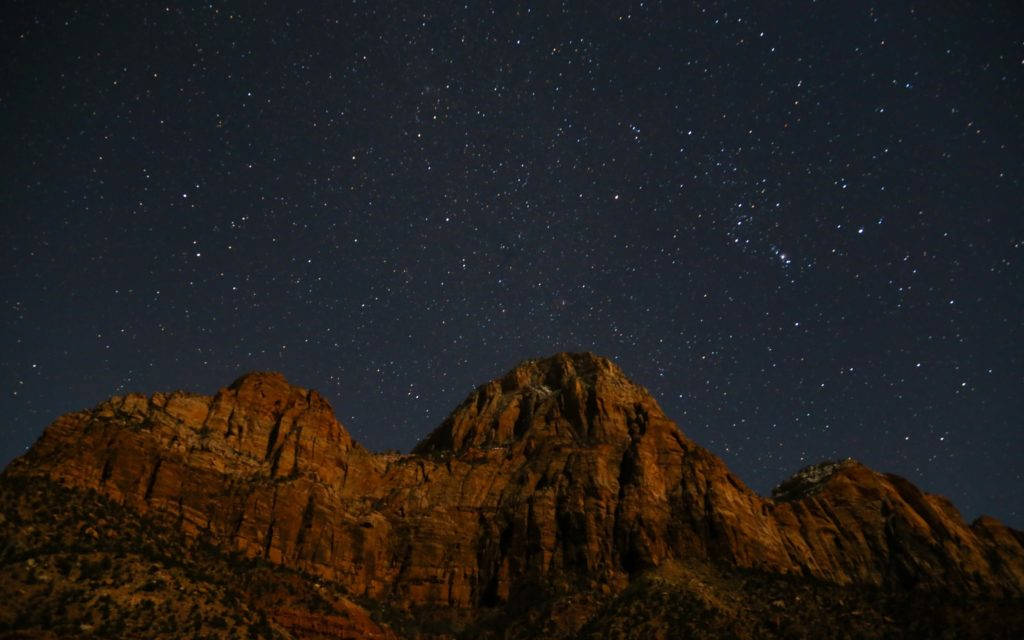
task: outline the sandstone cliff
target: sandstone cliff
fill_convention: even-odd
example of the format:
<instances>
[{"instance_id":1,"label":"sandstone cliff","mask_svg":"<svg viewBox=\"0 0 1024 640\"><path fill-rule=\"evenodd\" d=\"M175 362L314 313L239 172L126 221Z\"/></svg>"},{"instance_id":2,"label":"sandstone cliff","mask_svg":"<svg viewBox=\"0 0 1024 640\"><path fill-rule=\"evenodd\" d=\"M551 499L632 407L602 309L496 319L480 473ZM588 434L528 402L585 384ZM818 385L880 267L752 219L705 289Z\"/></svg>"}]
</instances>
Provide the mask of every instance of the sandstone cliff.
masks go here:
<instances>
[{"instance_id":1,"label":"sandstone cliff","mask_svg":"<svg viewBox=\"0 0 1024 640\"><path fill-rule=\"evenodd\" d=\"M36 445L3 472L10 477L46 477L72 487L93 489L135 511L175 522L190 537L336 581L357 596L396 605L471 617L480 607L501 607L529 593L619 593L638 577L660 568L695 562L815 579L831 584L927 589L969 596L1016 598L1024 596L1024 551L1021 534L986 517L968 526L948 500L922 492L904 479L846 461L806 470L786 483L769 499L752 492L716 457L687 438L644 389L628 380L616 365L594 354L559 354L546 359L526 361L501 378L477 388L411 455L372 454L355 443L322 397L271 373L250 373L211 397L182 393L117 396L93 409L63 416L50 426Z\"/></svg>"}]
</instances>

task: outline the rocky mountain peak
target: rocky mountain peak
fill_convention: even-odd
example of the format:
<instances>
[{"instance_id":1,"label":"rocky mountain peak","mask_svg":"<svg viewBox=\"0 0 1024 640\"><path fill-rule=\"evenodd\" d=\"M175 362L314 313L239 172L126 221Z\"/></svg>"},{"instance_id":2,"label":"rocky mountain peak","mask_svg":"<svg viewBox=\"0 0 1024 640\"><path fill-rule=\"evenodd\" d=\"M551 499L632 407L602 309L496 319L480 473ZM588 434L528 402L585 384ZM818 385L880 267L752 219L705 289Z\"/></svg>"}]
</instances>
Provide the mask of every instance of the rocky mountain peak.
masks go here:
<instances>
[{"instance_id":1,"label":"rocky mountain peak","mask_svg":"<svg viewBox=\"0 0 1024 640\"><path fill-rule=\"evenodd\" d=\"M262 385L276 385L292 387L283 373L275 371L264 371L254 370L243 374L230 384L228 388L236 390L245 386Z\"/></svg>"},{"instance_id":2,"label":"rocky mountain peak","mask_svg":"<svg viewBox=\"0 0 1024 640\"><path fill-rule=\"evenodd\" d=\"M590 352L575 353L561 352L548 357L524 360L499 380L504 393L546 387L550 390L558 390L570 387L577 381L594 388L599 382L624 386L632 385L620 368L610 360Z\"/></svg>"},{"instance_id":3,"label":"rocky mountain peak","mask_svg":"<svg viewBox=\"0 0 1024 640\"><path fill-rule=\"evenodd\" d=\"M209 414L202 423L205 428L222 437L223 441L241 454L262 459L270 465L270 475L278 475L284 472L296 473L303 469L333 476L333 469L354 444L345 428L337 421L332 408L325 398L315 391L292 385L281 372L248 372L217 393L210 403Z\"/></svg>"},{"instance_id":4,"label":"rocky mountain peak","mask_svg":"<svg viewBox=\"0 0 1024 640\"><path fill-rule=\"evenodd\" d=\"M608 442L628 439L630 430L619 428L625 424L646 424L652 414L660 418L665 415L646 389L630 381L618 366L606 358L590 353L563 353L544 358L523 361L503 376L477 388L451 415L413 451L420 453L447 451L461 452L471 448L493 448L523 441L526 435L534 436L533 442L543 441L548 444L567 441L582 442Z\"/></svg>"},{"instance_id":5,"label":"rocky mountain peak","mask_svg":"<svg viewBox=\"0 0 1024 640\"><path fill-rule=\"evenodd\" d=\"M837 473L845 469L864 466L852 458L848 458L843 460L835 461L828 460L802 468L790 477L772 489L771 494L772 499L778 501L786 501L798 499L817 493Z\"/></svg>"},{"instance_id":6,"label":"rocky mountain peak","mask_svg":"<svg viewBox=\"0 0 1024 640\"><path fill-rule=\"evenodd\" d=\"M104 488L116 496L136 499L135 488L142 476L145 501L178 494L186 468L196 467L247 477L277 477L307 474L327 480L337 478L354 443L346 429L338 422L329 403L318 392L291 385L281 373L252 371L211 396L179 391L114 396L90 411L66 415L57 420L27 455L13 463L16 468L53 467L58 478L86 486Z\"/></svg>"}]
</instances>

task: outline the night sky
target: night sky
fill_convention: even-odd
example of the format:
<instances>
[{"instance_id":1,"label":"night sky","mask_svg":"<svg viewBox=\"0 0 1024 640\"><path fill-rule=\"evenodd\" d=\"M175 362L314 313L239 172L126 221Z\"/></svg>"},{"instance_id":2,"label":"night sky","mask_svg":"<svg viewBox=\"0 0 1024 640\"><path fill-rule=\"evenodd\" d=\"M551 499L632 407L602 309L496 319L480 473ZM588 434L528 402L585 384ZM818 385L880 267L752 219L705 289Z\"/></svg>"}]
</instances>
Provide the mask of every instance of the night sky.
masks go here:
<instances>
[{"instance_id":1,"label":"night sky","mask_svg":"<svg viewBox=\"0 0 1024 640\"><path fill-rule=\"evenodd\" d=\"M370 3L13 2L5 5L0 101L2 242L0 354L0 465L23 452L58 414L93 406L113 393L183 389L211 394L246 371L271 369L324 394L355 438L372 450L409 450L474 388L528 358L584 349L610 357L657 398L669 416L762 494L807 463L850 456L951 498L968 519L986 512L1024 527L1024 35L1021 3L849 2L687 3Z\"/></svg>"}]
</instances>

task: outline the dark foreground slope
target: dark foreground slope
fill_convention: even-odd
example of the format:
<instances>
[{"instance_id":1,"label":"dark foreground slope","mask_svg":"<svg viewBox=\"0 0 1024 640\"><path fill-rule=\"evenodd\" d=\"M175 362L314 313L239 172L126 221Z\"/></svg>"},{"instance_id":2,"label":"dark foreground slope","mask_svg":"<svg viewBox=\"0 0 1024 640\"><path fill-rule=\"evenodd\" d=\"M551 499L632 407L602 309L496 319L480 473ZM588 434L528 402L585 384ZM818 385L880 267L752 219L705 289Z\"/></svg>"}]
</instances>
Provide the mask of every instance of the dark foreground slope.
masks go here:
<instances>
[{"instance_id":1,"label":"dark foreground slope","mask_svg":"<svg viewBox=\"0 0 1024 640\"><path fill-rule=\"evenodd\" d=\"M505 376L480 387L410 455L373 455L354 443L322 397L268 373L249 374L213 397L181 393L125 396L56 420L29 453L13 462L3 474L3 591L13 596L0 628L54 630L70 638L72 626L102 635L100 617L124 610L147 621L163 602L196 603L200 633L220 637L547 637L818 637L824 630L837 637L1014 637L1023 631L1024 553L1021 534L987 518L966 525L948 500L922 492L905 480L849 461L810 468L783 485L771 500L754 494L714 456L685 437L645 390L629 381L613 363L592 354L562 354L521 364ZM101 604L95 583L80 583L80 560L110 569ZM66 610L90 615L48 626L37 611L70 603ZM176 598L147 596L146 571L175 586ZM237 621L201 599L234 603ZM282 588L295 594L278 607ZM170 568L168 557L194 569ZM143 559L144 548L164 555Z\"/></svg>"},{"instance_id":2,"label":"dark foreground slope","mask_svg":"<svg viewBox=\"0 0 1024 640\"><path fill-rule=\"evenodd\" d=\"M45 478L0 477L0 583L0 638L171 638L194 637L223 638L397 638L372 620L368 612L345 596L343 589L293 570L218 549L182 535L164 519L147 518L93 491L64 487Z\"/></svg>"}]
</instances>

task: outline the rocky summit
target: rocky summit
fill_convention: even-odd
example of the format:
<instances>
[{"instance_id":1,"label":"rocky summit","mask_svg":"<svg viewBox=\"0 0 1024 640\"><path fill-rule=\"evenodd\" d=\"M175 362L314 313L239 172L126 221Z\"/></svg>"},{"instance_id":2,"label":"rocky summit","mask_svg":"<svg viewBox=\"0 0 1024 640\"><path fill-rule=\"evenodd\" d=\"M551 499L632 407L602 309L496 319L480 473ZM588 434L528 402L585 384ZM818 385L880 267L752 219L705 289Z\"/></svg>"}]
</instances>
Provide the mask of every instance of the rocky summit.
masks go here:
<instances>
[{"instance_id":1,"label":"rocky summit","mask_svg":"<svg viewBox=\"0 0 1024 640\"><path fill-rule=\"evenodd\" d=\"M948 500L922 491L901 477L872 470L850 459L802 469L765 499L746 487L716 456L692 442L662 411L653 397L608 360L587 352L524 361L501 378L479 387L410 454L374 454L355 443L323 397L274 373L249 373L211 397L182 392L119 396L56 420L28 453L12 462L0 478L1 637L499 638L1024 637L1024 534L985 516L968 525Z\"/></svg>"}]
</instances>

